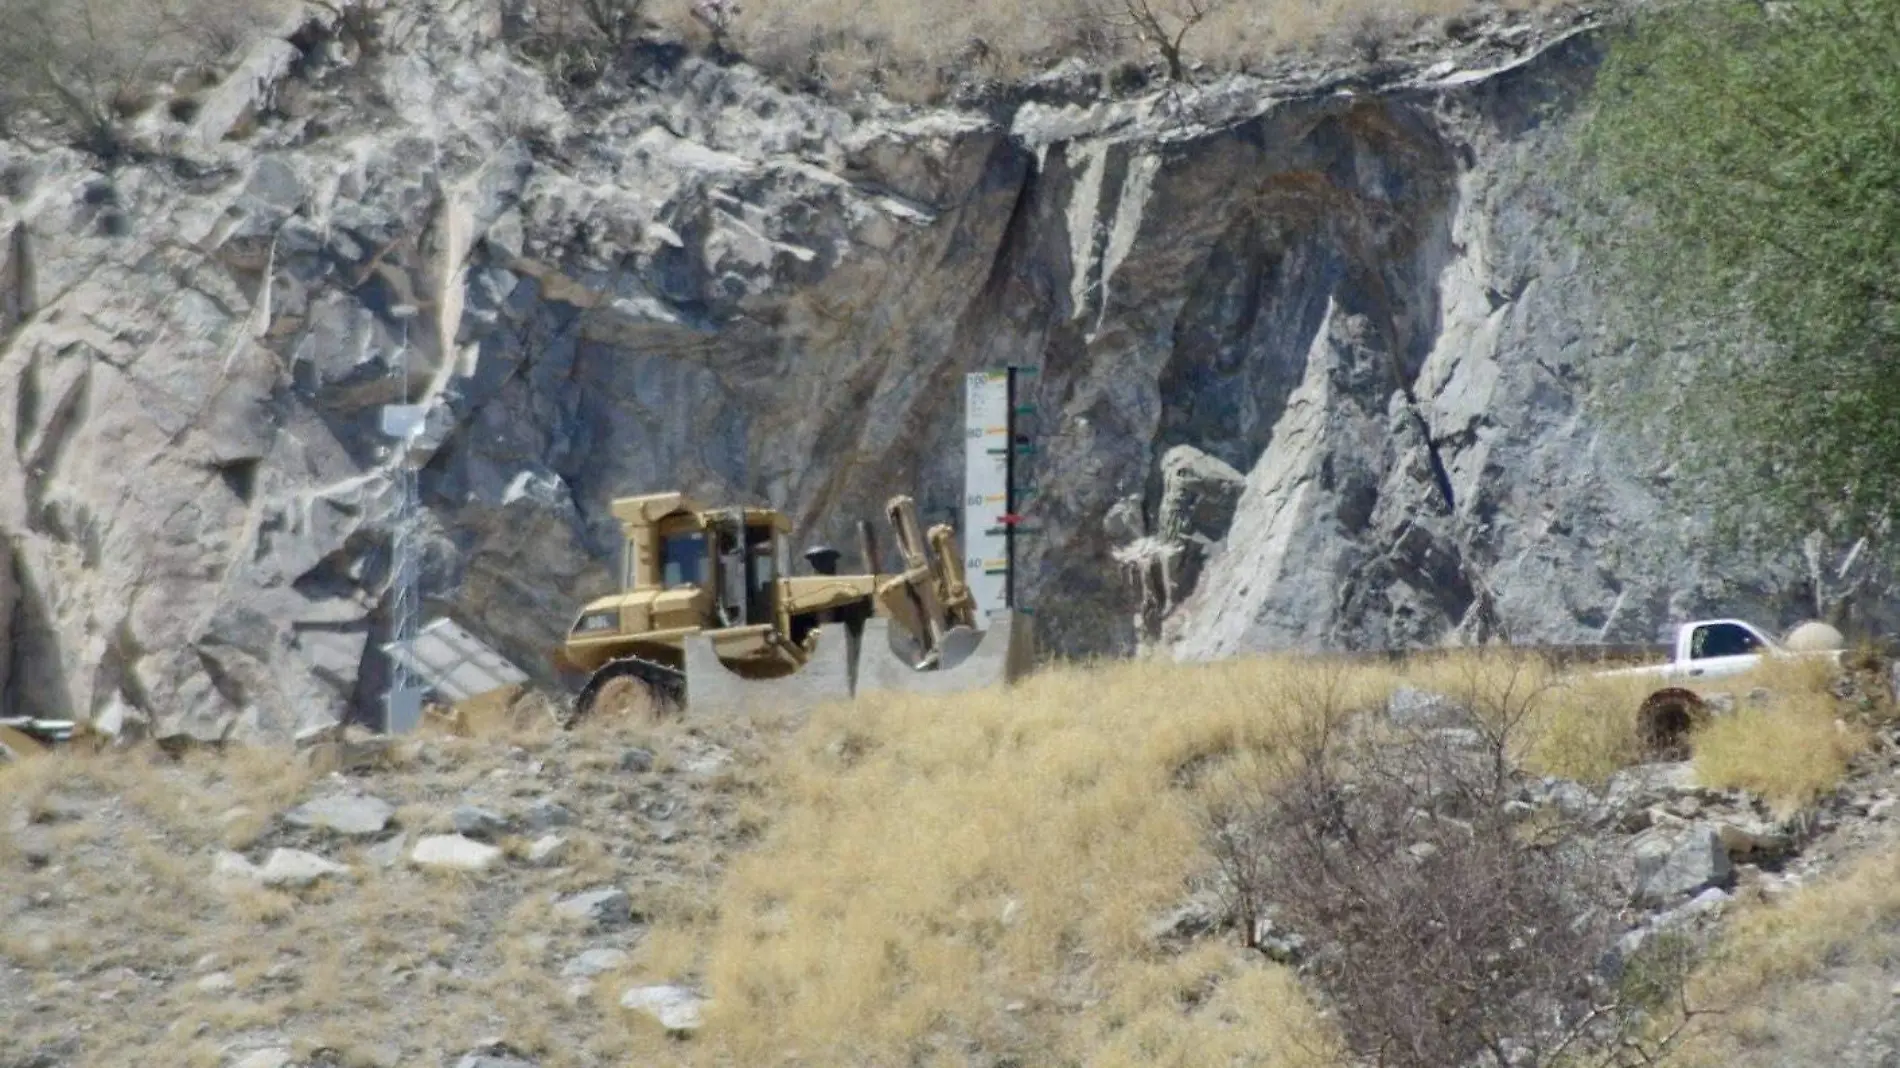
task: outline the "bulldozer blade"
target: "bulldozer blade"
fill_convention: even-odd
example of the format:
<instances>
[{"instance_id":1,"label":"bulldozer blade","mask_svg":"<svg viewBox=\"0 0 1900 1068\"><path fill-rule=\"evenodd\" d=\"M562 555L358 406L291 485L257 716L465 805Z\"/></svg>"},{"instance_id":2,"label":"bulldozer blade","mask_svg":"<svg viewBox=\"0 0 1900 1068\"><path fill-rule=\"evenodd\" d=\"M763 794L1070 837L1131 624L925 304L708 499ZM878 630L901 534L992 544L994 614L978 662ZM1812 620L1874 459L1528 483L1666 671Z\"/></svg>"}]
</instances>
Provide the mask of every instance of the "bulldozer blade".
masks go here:
<instances>
[{"instance_id":1,"label":"bulldozer blade","mask_svg":"<svg viewBox=\"0 0 1900 1068\"><path fill-rule=\"evenodd\" d=\"M855 693L859 697L878 692L898 692L932 694L958 693L1011 684L1029 672L1031 653L1029 625L1011 612L992 619L987 629L980 632L961 627L951 629L939 647L940 657L936 668L919 670L898 653L886 619L867 620L862 638Z\"/></svg>"},{"instance_id":2,"label":"bulldozer blade","mask_svg":"<svg viewBox=\"0 0 1900 1068\"><path fill-rule=\"evenodd\" d=\"M950 670L956 668L978 650L984 638L984 633L967 626L959 625L951 628L946 632L940 648L936 670Z\"/></svg>"},{"instance_id":3,"label":"bulldozer blade","mask_svg":"<svg viewBox=\"0 0 1900 1068\"><path fill-rule=\"evenodd\" d=\"M732 671L719 657L711 639L700 633L685 638L686 708L693 714L741 713L752 710L805 711L830 701L847 701L851 698L857 638L841 624L820 626L815 651L801 669L777 678L748 678Z\"/></svg>"}]
</instances>

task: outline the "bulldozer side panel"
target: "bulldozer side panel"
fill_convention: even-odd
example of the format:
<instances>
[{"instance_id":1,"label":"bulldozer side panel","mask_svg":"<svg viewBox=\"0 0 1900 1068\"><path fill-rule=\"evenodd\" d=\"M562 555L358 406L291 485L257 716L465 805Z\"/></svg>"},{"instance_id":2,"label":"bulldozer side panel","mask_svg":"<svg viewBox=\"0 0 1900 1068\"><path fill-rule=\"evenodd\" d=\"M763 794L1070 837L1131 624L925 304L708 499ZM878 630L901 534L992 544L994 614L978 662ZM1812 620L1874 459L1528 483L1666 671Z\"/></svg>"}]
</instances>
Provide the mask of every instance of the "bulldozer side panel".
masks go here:
<instances>
[{"instance_id":1,"label":"bulldozer side panel","mask_svg":"<svg viewBox=\"0 0 1900 1068\"><path fill-rule=\"evenodd\" d=\"M796 668L801 661L798 651L771 639L776 632L771 623L707 631L698 627L684 627L633 635L610 635L570 642L565 659L573 665L590 673L612 660L628 656L636 656L676 668L683 667L685 640L696 635L711 644L717 656L733 664L734 669L756 675L782 674Z\"/></svg>"},{"instance_id":2,"label":"bulldozer side panel","mask_svg":"<svg viewBox=\"0 0 1900 1068\"><path fill-rule=\"evenodd\" d=\"M791 644L774 624L766 623L704 631L699 635L711 644L716 655L734 672L750 677L776 677L798 669L805 659L803 650Z\"/></svg>"},{"instance_id":3,"label":"bulldozer side panel","mask_svg":"<svg viewBox=\"0 0 1900 1068\"><path fill-rule=\"evenodd\" d=\"M699 630L695 627L685 627L634 635L604 635L600 637L571 640L565 648L561 659L565 665L590 673L612 660L628 656L637 656L676 668L683 662L683 639Z\"/></svg>"}]
</instances>

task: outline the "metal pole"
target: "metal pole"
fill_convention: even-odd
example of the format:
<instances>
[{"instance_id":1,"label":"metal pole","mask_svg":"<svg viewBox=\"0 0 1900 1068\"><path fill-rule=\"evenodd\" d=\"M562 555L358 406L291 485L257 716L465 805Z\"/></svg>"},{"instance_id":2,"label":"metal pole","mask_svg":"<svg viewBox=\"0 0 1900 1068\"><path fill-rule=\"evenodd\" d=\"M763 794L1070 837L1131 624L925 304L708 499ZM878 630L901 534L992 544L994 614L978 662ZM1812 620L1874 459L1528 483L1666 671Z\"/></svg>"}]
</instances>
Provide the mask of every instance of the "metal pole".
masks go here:
<instances>
[{"instance_id":1,"label":"metal pole","mask_svg":"<svg viewBox=\"0 0 1900 1068\"><path fill-rule=\"evenodd\" d=\"M409 322L417 310L404 304L391 311L403 323L401 339L391 368L398 379L401 415L392 427L397 439L393 473L396 493L395 516L392 526L391 626L393 646L402 653L392 658L392 670L385 702L385 732L395 733L413 725L409 721L419 710L419 682L412 668L420 613L416 529L419 500L418 475L411 455L418 426L411 404L409 374Z\"/></svg>"}]
</instances>

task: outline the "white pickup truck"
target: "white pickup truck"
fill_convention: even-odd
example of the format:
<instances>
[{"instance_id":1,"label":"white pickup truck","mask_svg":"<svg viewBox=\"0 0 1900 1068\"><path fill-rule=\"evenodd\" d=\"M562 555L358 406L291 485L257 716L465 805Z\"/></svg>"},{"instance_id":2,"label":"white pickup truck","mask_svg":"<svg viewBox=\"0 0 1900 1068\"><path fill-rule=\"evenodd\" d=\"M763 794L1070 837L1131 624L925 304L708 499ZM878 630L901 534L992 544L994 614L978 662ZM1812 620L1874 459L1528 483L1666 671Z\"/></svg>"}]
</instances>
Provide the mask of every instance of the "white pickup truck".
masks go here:
<instances>
[{"instance_id":1,"label":"white pickup truck","mask_svg":"<svg viewBox=\"0 0 1900 1068\"><path fill-rule=\"evenodd\" d=\"M1766 657L1802 657L1825 656L1839 663L1844 649L1838 632L1824 624L1807 623L1790 632L1788 643L1777 641L1752 624L1738 619L1712 619L1687 622L1678 627L1670 659L1664 663L1596 672L1597 677L1651 677L1662 679L1720 678L1742 674L1759 666Z\"/></svg>"}]
</instances>

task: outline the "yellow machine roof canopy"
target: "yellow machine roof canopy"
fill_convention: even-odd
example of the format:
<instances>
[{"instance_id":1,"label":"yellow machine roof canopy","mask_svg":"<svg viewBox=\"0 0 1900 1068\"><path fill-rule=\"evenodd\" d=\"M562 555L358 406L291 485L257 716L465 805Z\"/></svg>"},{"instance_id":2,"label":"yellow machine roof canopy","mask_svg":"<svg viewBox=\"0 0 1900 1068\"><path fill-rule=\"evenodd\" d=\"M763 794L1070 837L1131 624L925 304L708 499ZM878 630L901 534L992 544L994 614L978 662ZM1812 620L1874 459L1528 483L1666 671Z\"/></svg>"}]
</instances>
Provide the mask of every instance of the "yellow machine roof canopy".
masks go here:
<instances>
[{"instance_id":1,"label":"yellow machine roof canopy","mask_svg":"<svg viewBox=\"0 0 1900 1068\"><path fill-rule=\"evenodd\" d=\"M725 509L709 509L678 491L615 499L612 506L613 515L623 524L649 525L671 516L682 515L691 516L702 526L707 517L724 513ZM769 523L781 532L789 533L791 529L790 521L783 513L771 508L747 507L743 509L745 522L749 525Z\"/></svg>"}]
</instances>

